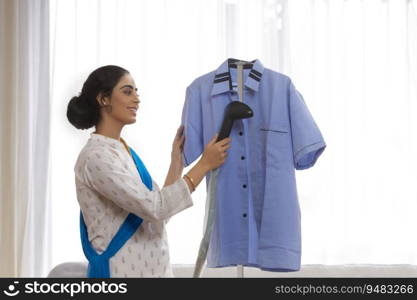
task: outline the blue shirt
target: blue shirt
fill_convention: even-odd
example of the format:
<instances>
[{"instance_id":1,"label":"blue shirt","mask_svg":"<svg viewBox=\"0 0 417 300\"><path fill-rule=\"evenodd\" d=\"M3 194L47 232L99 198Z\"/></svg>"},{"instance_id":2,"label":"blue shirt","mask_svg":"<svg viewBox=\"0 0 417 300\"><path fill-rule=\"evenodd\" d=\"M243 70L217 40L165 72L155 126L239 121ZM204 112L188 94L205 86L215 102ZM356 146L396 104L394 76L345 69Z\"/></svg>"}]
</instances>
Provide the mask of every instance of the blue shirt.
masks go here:
<instances>
[{"instance_id":1,"label":"blue shirt","mask_svg":"<svg viewBox=\"0 0 417 300\"><path fill-rule=\"evenodd\" d=\"M217 188L216 214L208 252L207 267L223 267L233 265L243 265L256 267L271 271L296 271L300 269L301 255L301 217L296 187L295 170L311 168L326 147L322 134L308 109L302 96L297 90L289 77L264 67L259 60L253 60L253 66L244 69L244 102L252 108L254 114L252 118L235 121L230 136L232 140L225 163L219 169ZM223 118L226 105L232 101L239 101L236 87L237 77L236 69L228 65L236 60L228 59L216 70L194 80L187 88L185 101L182 114L182 123L185 127L184 162L186 167L202 154L205 146L220 128ZM205 178L208 185L210 173Z\"/></svg>"}]
</instances>

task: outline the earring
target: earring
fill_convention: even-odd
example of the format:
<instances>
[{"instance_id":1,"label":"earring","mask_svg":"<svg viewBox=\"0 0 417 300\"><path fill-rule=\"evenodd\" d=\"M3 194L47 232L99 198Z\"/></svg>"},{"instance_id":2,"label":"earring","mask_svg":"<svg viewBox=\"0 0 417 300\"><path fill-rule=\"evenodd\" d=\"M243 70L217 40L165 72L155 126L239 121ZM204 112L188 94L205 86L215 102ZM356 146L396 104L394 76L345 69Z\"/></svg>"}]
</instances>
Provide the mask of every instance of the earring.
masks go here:
<instances>
[{"instance_id":1,"label":"earring","mask_svg":"<svg viewBox=\"0 0 417 300\"><path fill-rule=\"evenodd\" d=\"M102 107L105 108L106 108L107 112L110 113L112 112L112 105L110 104L106 104L106 103L104 100L102 103Z\"/></svg>"}]
</instances>

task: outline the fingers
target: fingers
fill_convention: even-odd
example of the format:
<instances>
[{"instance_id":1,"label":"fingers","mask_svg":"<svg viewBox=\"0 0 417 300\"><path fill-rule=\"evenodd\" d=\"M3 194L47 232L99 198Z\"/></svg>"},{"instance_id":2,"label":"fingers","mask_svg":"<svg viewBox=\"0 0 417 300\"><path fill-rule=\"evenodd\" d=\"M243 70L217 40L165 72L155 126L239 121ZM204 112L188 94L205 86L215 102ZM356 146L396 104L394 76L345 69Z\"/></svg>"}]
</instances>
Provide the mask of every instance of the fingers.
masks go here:
<instances>
[{"instance_id":1,"label":"fingers","mask_svg":"<svg viewBox=\"0 0 417 300\"><path fill-rule=\"evenodd\" d=\"M213 147L217 150L218 159L223 163L227 157L228 154L227 151L231 146L231 138L229 137L225 138L220 141L216 142L217 139L219 134L217 132L210 141L209 140L208 146Z\"/></svg>"},{"instance_id":2,"label":"fingers","mask_svg":"<svg viewBox=\"0 0 417 300\"><path fill-rule=\"evenodd\" d=\"M217 142L218 145L222 147L229 145L231 141L231 139L232 138L228 137L221 140L222 141Z\"/></svg>"},{"instance_id":3,"label":"fingers","mask_svg":"<svg viewBox=\"0 0 417 300\"><path fill-rule=\"evenodd\" d=\"M183 134L184 132L184 127L182 124L177 130L174 141L181 142L183 140L185 135Z\"/></svg>"},{"instance_id":4,"label":"fingers","mask_svg":"<svg viewBox=\"0 0 417 300\"><path fill-rule=\"evenodd\" d=\"M225 149L229 149L232 144L231 141L226 143L225 142L222 146L220 143L219 147L220 145L220 148Z\"/></svg>"},{"instance_id":5,"label":"fingers","mask_svg":"<svg viewBox=\"0 0 417 300\"><path fill-rule=\"evenodd\" d=\"M223 139L217 142L216 141L219 135L219 133L216 133L212 138L209 143L211 144L215 143L222 146L225 144L229 143L231 140L231 138L229 137Z\"/></svg>"},{"instance_id":6,"label":"fingers","mask_svg":"<svg viewBox=\"0 0 417 300\"><path fill-rule=\"evenodd\" d=\"M227 154L226 150L228 150L231 146L231 138L229 137L227 137L216 143L215 146L217 146L218 150L222 153L224 158L228 155Z\"/></svg>"},{"instance_id":7,"label":"fingers","mask_svg":"<svg viewBox=\"0 0 417 300\"><path fill-rule=\"evenodd\" d=\"M177 130L174 140L173 145L173 149L177 149L178 147L182 152L183 150L183 148L185 139L185 135L183 134L184 130L184 126L182 124Z\"/></svg>"},{"instance_id":8,"label":"fingers","mask_svg":"<svg viewBox=\"0 0 417 300\"><path fill-rule=\"evenodd\" d=\"M179 137L178 142L181 146L183 144L185 139L185 135L183 135Z\"/></svg>"},{"instance_id":9,"label":"fingers","mask_svg":"<svg viewBox=\"0 0 417 300\"><path fill-rule=\"evenodd\" d=\"M218 133L216 133L209 142L209 144L214 144L215 143L218 136Z\"/></svg>"},{"instance_id":10,"label":"fingers","mask_svg":"<svg viewBox=\"0 0 417 300\"><path fill-rule=\"evenodd\" d=\"M218 150L220 153L222 158L226 158L228 154L227 150L231 147L230 143L228 144L227 144L223 146L218 146Z\"/></svg>"},{"instance_id":11,"label":"fingers","mask_svg":"<svg viewBox=\"0 0 417 300\"><path fill-rule=\"evenodd\" d=\"M180 138L179 143L179 147L182 152L184 149L184 143L185 137L184 135Z\"/></svg>"},{"instance_id":12,"label":"fingers","mask_svg":"<svg viewBox=\"0 0 417 300\"><path fill-rule=\"evenodd\" d=\"M183 135L184 129L184 125L182 125L177 129L176 136L177 137L179 137Z\"/></svg>"}]
</instances>

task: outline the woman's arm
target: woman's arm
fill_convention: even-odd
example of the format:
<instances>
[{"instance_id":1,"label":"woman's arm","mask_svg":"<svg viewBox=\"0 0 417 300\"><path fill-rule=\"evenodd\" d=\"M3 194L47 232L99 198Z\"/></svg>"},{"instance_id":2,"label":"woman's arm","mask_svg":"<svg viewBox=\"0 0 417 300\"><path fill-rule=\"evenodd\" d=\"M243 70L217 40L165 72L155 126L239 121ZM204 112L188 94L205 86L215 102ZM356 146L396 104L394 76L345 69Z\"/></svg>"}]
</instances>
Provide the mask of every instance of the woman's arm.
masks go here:
<instances>
[{"instance_id":1,"label":"woman's arm","mask_svg":"<svg viewBox=\"0 0 417 300\"><path fill-rule=\"evenodd\" d=\"M124 209L135 214L148 221L160 221L165 220L192 205L192 200L189 192L193 190L192 184L188 181L184 179L179 180L183 169L181 145L185 139L181 135L174 144L176 145L170 169L167 176L166 185L161 190L155 189L151 191L145 186L136 173L131 173L126 167L114 162L111 151L107 149L93 150L89 153L85 161L81 175L84 183L97 192ZM226 149L229 148L229 137L215 144L216 136L208 143L201 158L197 164L189 171L188 175L193 179L195 186L197 186L208 171L221 165L226 160Z\"/></svg>"},{"instance_id":2,"label":"woman's arm","mask_svg":"<svg viewBox=\"0 0 417 300\"><path fill-rule=\"evenodd\" d=\"M187 175L192 178L196 188L202 180L206 174L210 169L209 165L205 162L202 157L190 171L189 171ZM184 168L182 163L174 162L176 161L171 161L171 163L166 179L164 187L169 185L173 183L177 180L182 176L183 168ZM192 192L194 188L191 182L186 179L187 184L191 192Z\"/></svg>"},{"instance_id":3,"label":"woman's arm","mask_svg":"<svg viewBox=\"0 0 417 300\"><path fill-rule=\"evenodd\" d=\"M227 156L226 150L230 147L230 138L223 139L223 140L216 143L217 133L206 146L201 158L191 170L187 173L186 180L188 186L191 192L198 186L208 171L216 168L223 164ZM185 138L183 134L183 126L180 126L177 131L173 144L171 156L171 162L165 182L164 187L173 183L182 176L183 168L183 146ZM192 182L188 179L191 178Z\"/></svg>"},{"instance_id":4,"label":"woman's arm","mask_svg":"<svg viewBox=\"0 0 417 300\"><path fill-rule=\"evenodd\" d=\"M164 188L160 189L155 188L150 191L141 180L138 174L130 171L127 167L115 162L111 151L107 149L92 150L88 153L80 175L83 182L92 189L107 199L112 201L118 206L150 222L165 220L185 209L193 205L189 190L184 180L181 180Z\"/></svg>"}]
</instances>

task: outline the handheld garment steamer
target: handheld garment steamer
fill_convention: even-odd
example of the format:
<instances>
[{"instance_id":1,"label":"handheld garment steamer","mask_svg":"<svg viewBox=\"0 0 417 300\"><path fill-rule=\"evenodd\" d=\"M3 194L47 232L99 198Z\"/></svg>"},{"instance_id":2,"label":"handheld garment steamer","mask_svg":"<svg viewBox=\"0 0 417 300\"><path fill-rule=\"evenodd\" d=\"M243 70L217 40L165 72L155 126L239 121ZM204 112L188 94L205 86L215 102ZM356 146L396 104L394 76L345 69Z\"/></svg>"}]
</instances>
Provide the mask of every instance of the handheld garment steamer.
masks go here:
<instances>
[{"instance_id":1,"label":"handheld garment steamer","mask_svg":"<svg viewBox=\"0 0 417 300\"><path fill-rule=\"evenodd\" d=\"M202 241L201 241L198 255L194 271L193 277L200 277L201 272L206 258L213 225L215 208L217 184L217 177L219 169L211 170L210 181L208 187L208 193L207 197L208 205L207 220ZM225 109L224 116L219 135L216 141L217 142L229 136L235 120L245 119L253 116L253 111L249 106L240 101L233 101L227 105ZM241 84L241 75L239 80ZM242 99L242 93L239 98Z\"/></svg>"}]
</instances>

